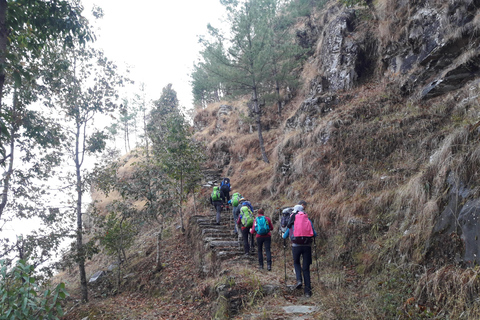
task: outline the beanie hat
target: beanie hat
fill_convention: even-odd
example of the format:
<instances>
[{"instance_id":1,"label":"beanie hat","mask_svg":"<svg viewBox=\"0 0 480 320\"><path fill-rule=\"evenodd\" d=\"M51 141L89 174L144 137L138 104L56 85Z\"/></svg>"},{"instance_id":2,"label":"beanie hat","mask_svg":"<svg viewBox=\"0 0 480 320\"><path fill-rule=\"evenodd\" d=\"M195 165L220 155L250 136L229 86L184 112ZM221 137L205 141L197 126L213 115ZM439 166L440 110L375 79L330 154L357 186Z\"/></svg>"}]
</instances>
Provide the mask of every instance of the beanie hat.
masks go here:
<instances>
[{"instance_id":1,"label":"beanie hat","mask_svg":"<svg viewBox=\"0 0 480 320\"><path fill-rule=\"evenodd\" d=\"M295 205L293 211L294 213L299 212L304 210L304 207L301 205Z\"/></svg>"}]
</instances>

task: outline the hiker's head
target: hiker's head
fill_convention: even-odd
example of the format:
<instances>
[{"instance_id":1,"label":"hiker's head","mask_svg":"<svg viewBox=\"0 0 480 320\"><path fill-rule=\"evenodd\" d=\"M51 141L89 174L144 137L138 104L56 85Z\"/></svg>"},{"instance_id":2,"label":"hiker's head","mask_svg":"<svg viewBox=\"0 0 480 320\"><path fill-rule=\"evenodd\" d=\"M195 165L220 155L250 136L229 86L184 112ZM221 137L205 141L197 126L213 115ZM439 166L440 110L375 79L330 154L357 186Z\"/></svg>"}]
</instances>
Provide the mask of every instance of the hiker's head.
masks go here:
<instances>
[{"instance_id":1,"label":"hiker's head","mask_svg":"<svg viewBox=\"0 0 480 320\"><path fill-rule=\"evenodd\" d=\"M304 200L300 200L298 203L298 205L300 205L304 208L306 208L307 204L308 203Z\"/></svg>"},{"instance_id":2,"label":"hiker's head","mask_svg":"<svg viewBox=\"0 0 480 320\"><path fill-rule=\"evenodd\" d=\"M300 212L304 210L304 207L301 205L295 205L293 211L295 213Z\"/></svg>"},{"instance_id":3,"label":"hiker's head","mask_svg":"<svg viewBox=\"0 0 480 320\"><path fill-rule=\"evenodd\" d=\"M264 210L263 209L259 209L257 212L258 215L264 215Z\"/></svg>"}]
</instances>

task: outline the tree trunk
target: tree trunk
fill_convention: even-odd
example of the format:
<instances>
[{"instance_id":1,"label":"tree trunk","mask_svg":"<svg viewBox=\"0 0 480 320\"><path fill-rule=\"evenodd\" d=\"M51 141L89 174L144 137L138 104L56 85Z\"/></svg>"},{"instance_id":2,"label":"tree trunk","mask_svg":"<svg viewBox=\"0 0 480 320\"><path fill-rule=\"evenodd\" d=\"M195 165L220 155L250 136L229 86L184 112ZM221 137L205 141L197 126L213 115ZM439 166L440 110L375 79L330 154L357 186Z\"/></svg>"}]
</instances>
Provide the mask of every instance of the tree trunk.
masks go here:
<instances>
[{"instance_id":1,"label":"tree trunk","mask_svg":"<svg viewBox=\"0 0 480 320\"><path fill-rule=\"evenodd\" d=\"M10 133L10 154L6 157L10 159L9 160L8 169L5 174L3 181L3 190L0 205L0 217L2 216L3 212L8 200L8 191L10 187L10 180L13 173L14 156L15 144L15 136L17 132L16 126L15 124ZM15 123L16 111L16 90L14 94L14 99L12 111L12 116Z\"/></svg>"},{"instance_id":2,"label":"tree trunk","mask_svg":"<svg viewBox=\"0 0 480 320\"><path fill-rule=\"evenodd\" d=\"M194 186L193 192L194 210L195 215L197 215L196 201L195 192L195 188Z\"/></svg>"},{"instance_id":3,"label":"tree trunk","mask_svg":"<svg viewBox=\"0 0 480 320\"><path fill-rule=\"evenodd\" d=\"M253 89L254 101L254 109L256 116L256 121L259 140L260 147L263 159L264 162L269 163L269 159L268 158L265 150L263 137L262 133L261 118L261 114L259 108L258 101L258 97L256 88Z\"/></svg>"},{"instance_id":4,"label":"tree trunk","mask_svg":"<svg viewBox=\"0 0 480 320\"><path fill-rule=\"evenodd\" d=\"M180 212L181 224L181 230L183 234L185 231L183 220L183 213L182 209L183 205L183 175L181 175L180 182L180 210L179 208Z\"/></svg>"},{"instance_id":5,"label":"tree trunk","mask_svg":"<svg viewBox=\"0 0 480 320\"><path fill-rule=\"evenodd\" d=\"M282 109L280 97L280 87L277 79L276 82L276 91L277 99L278 113L280 117L281 115Z\"/></svg>"},{"instance_id":6,"label":"tree trunk","mask_svg":"<svg viewBox=\"0 0 480 320\"><path fill-rule=\"evenodd\" d=\"M162 221L160 225L160 229L158 233L157 232L157 236L156 255L156 265L155 272L157 272L161 270L162 269L162 265L160 259L160 243L163 230L163 218Z\"/></svg>"},{"instance_id":7,"label":"tree trunk","mask_svg":"<svg viewBox=\"0 0 480 320\"><path fill-rule=\"evenodd\" d=\"M7 0L0 0L0 109L2 105L3 89L5 81L5 67L7 48L7 42L8 32L6 24L7 4Z\"/></svg>"},{"instance_id":8,"label":"tree trunk","mask_svg":"<svg viewBox=\"0 0 480 320\"><path fill-rule=\"evenodd\" d=\"M120 271L121 265L121 252L119 249L118 254L118 260L117 277L117 294L121 293L120 292L121 276L121 269Z\"/></svg>"},{"instance_id":9,"label":"tree trunk","mask_svg":"<svg viewBox=\"0 0 480 320\"><path fill-rule=\"evenodd\" d=\"M13 170L13 166L15 146L15 135L17 134L18 128L16 123L18 123L17 114L17 90L15 89L13 96L12 117L12 121L13 125L10 134L10 154L4 159L10 158L8 165L8 169L5 173L5 177L2 182L3 182L3 186L2 199L0 203L0 216L1 218L4 210L8 200L8 190L10 187L10 179L12 178Z\"/></svg>"},{"instance_id":10,"label":"tree trunk","mask_svg":"<svg viewBox=\"0 0 480 320\"><path fill-rule=\"evenodd\" d=\"M81 286L82 298L82 302L88 302L88 291L85 268L85 258L83 242L82 209L82 179L80 170L81 166L79 145L80 141L81 125L77 118L76 146L75 144L75 156L76 176L77 180L76 184L77 198L77 208L76 206L77 214L77 232L76 243Z\"/></svg>"}]
</instances>

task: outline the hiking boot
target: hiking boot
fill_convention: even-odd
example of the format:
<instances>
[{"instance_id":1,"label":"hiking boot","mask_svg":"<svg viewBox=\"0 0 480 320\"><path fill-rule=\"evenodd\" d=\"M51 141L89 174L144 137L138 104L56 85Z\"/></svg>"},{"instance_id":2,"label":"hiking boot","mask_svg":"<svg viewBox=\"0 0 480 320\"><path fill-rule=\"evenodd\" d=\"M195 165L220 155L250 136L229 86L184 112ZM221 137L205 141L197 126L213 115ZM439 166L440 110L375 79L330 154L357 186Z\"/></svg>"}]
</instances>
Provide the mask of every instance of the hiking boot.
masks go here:
<instances>
[{"instance_id":1,"label":"hiking boot","mask_svg":"<svg viewBox=\"0 0 480 320\"><path fill-rule=\"evenodd\" d=\"M311 296L311 293L305 293L305 297L308 298L312 297Z\"/></svg>"},{"instance_id":2,"label":"hiking boot","mask_svg":"<svg viewBox=\"0 0 480 320\"><path fill-rule=\"evenodd\" d=\"M271 265L267 265L267 270L270 271L271 271Z\"/></svg>"},{"instance_id":3,"label":"hiking boot","mask_svg":"<svg viewBox=\"0 0 480 320\"><path fill-rule=\"evenodd\" d=\"M259 265L259 270L263 270L264 269L263 265Z\"/></svg>"},{"instance_id":4,"label":"hiking boot","mask_svg":"<svg viewBox=\"0 0 480 320\"><path fill-rule=\"evenodd\" d=\"M294 288L296 289L300 289L302 286L302 282L301 281L297 281L297 282Z\"/></svg>"}]
</instances>

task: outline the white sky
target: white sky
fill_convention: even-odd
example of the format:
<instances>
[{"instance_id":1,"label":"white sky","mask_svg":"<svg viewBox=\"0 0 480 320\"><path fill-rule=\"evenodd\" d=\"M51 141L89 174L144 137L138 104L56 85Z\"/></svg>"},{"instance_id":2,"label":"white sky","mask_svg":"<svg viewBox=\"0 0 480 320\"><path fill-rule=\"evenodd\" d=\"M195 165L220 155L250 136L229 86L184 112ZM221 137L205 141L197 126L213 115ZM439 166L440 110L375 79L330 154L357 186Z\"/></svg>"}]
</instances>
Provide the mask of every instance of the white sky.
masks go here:
<instances>
[{"instance_id":1,"label":"white sky","mask_svg":"<svg viewBox=\"0 0 480 320\"><path fill-rule=\"evenodd\" d=\"M97 21L91 20L94 25L99 27L96 46L103 49L107 57L120 66L125 64L131 67L131 77L135 82L136 89L141 82L145 82L148 100L160 98L162 88L171 82L182 107L191 108L193 98L191 92L189 75L200 50L197 35L206 35L208 23L219 27L219 19L225 11L219 0L138 0L134 1L120 0L81 0L85 8L84 14L89 16L93 3L102 8L104 12L104 18Z\"/></svg>"}]
</instances>

